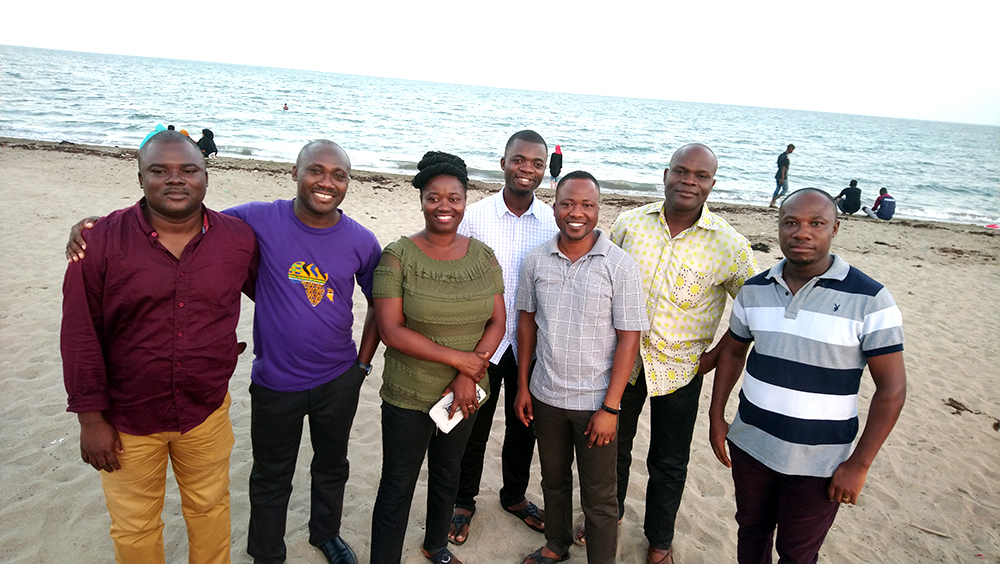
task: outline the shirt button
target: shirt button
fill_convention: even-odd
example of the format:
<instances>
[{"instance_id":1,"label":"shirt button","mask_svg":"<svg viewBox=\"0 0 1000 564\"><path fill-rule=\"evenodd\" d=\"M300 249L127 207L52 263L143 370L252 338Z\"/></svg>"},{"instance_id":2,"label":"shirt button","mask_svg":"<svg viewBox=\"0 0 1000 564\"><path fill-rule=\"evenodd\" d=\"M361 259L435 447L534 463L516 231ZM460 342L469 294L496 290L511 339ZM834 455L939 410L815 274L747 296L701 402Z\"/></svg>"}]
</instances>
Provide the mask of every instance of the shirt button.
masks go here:
<instances>
[{"instance_id":1,"label":"shirt button","mask_svg":"<svg viewBox=\"0 0 1000 564\"><path fill-rule=\"evenodd\" d=\"M178 307L184 307L184 303L182 302L181 301L178 305L180 306Z\"/></svg>"},{"instance_id":2,"label":"shirt button","mask_svg":"<svg viewBox=\"0 0 1000 564\"><path fill-rule=\"evenodd\" d=\"M179 275L180 277L184 277L185 275L182 271Z\"/></svg>"},{"instance_id":3,"label":"shirt button","mask_svg":"<svg viewBox=\"0 0 1000 564\"><path fill-rule=\"evenodd\" d=\"M179 337L183 337L183 333L181 332L180 332L176 335Z\"/></svg>"},{"instance_id":4,"label":"shirt button","mask_svg":"<svg viewBox=\"0 0 1000 564\"><path fill-rule=\"evenodd\" d=\"M180 361L179 363L178 361L176 364L177 367L180 367L181 365Z\"/></svg>"},{"instance_id":5,"label":"shirt button","mask_svg":"<svg viewBox=\"0 0 1000 564\"><path fill-rule=\"evenodd\" d=\"M151 236L155 238L156 237L158 237L158 235L155 231L151 233Z\"/></svg>"}]
</instances>

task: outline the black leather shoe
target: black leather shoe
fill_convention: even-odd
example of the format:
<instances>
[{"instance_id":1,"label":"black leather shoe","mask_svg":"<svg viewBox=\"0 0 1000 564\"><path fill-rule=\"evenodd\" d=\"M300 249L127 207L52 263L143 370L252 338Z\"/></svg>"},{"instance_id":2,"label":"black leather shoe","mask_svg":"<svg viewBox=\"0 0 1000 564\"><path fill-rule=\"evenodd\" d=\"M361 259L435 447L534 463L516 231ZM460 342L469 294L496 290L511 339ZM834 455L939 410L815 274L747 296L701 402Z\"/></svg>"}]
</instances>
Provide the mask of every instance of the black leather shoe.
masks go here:
<instances>
[{"instance_id":1,"label":"black leather shoe","mask_svg":"<svg viewBox=\"0 0 1000 564\"><path fill-rule=\"evenodd\" d=\"M356 556L354 552L346 542L339 536L316 547L326 556L327 560L330 564L357 564Z\"/></svg>"}]
</instances>

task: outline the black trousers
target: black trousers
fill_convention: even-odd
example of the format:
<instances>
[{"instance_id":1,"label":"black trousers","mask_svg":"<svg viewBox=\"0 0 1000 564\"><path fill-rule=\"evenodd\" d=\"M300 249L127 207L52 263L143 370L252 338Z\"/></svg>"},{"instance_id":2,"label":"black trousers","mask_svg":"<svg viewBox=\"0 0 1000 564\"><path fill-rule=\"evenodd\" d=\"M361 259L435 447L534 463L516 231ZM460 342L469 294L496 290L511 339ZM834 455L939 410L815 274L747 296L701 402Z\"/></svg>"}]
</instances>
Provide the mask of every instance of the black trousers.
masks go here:
<instances>
[{"instance_id":1,"label":"black trousers","mask_svg":"<svg viewBox=\"0 0 1000 564\"><path fill-rule=\"evenodd\" d=\"M428 414L421 411L400 408L382 401L382 473L372 516L371 564L399 564L401 558L410 510L416 485L426 452L428 464L427 487L427 502L423 548L432 555L447 546L447 537L451 521L459 477L461 456L478 413L460 423L447 434L440 432Z\"/></svg>"},{"instance_id":2,"label":"black trousers","mask_svg":"<svg viewBox=\"0 0 1000 564\"><path fill-rule=\"evenodd\" d=\"M365 378L364 371L353 365L348 371L329 382L312 389L298 392L279 392L251 383L251 436L254 461L249 480L249 493L251 509L247 550L257 563L280 563L286 560L285 534L287 511L304 418L309 417L310 437L314 453L311 465L311 499L309 529L309 543L318 546L338 536L340 531L345 486L349 475L348 444L361 386Z\"/></svg>"},{"instance_id":3,"label":"black trousers","mask_svg":"<svg viewBox=\"0 0 1000 564\"><path fill-rule=\"evenodd\" d=\"M516 359L512 347L508 347L497 365L490 364L488 370L491 397L479 410L461 462L461 473L455 506L474 512L476 505L475 499L479 492L483 470L485 452L498 402L499 393L502 385L504 390L504 404L505 432L501 456L503 484L499 494L501 504L505 507L510 507L524 500L529 481L531 464L535 446L535 426L524 426L517 418L513 405L518 391Z\"/></svg>"},{"instance_id":4,"label":"black trousers","mask_svg":"<svg viewBox=\"0 0 1000 564\"><path fill-rule=\"evenodd\" d=\"M650 444L647 459L648 478L644 522L644 533L652 547L667 550L673 542L675 522L685 484L692 437L697 414L703 376L699 375L686 385L670 394L650 398ZM635 385L627 385L621 401L619 420L617 466L619 516L623 516L632 459L631 452L639 418L647 396L644 371L641 371Z\"/></svg>"}]
</instances>

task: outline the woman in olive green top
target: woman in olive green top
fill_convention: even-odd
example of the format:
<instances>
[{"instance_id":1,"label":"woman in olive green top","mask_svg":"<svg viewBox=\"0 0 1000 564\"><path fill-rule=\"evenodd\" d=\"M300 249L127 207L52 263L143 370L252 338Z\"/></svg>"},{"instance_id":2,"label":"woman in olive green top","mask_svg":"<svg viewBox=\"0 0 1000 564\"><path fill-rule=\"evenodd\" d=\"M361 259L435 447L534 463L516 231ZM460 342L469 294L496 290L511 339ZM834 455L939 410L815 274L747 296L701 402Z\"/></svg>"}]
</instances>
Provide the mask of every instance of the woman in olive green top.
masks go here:
<instances>
[{"instance_id":1,"label":"woman in olive green top","mask_svg":"<svg viewBox=\"0 0 1000 564\"><path fill-rule=\"evenodd\" d=\"M491 249L477 240L458 235L457 229L464 215L468 178L464 160L445 153L427 152L419 164L413 183L419 189L426 228L386 246L375 274L373 297L380 335L386 347L382 389L383 470L373 514L371 562L399 564L413 495L425 452L428 456L428 494L425 532L421 551L431 562L461 564L447 549L447 536L458 486L461 461L478 406L476 384L485 378L489 361L505 332L505 312L501 269ZM447 434L439 432L427 411L450 390L456 393L451 412L466 418ZM488 391L488 381L481 386Z\"/></svg>"}]
</instances>

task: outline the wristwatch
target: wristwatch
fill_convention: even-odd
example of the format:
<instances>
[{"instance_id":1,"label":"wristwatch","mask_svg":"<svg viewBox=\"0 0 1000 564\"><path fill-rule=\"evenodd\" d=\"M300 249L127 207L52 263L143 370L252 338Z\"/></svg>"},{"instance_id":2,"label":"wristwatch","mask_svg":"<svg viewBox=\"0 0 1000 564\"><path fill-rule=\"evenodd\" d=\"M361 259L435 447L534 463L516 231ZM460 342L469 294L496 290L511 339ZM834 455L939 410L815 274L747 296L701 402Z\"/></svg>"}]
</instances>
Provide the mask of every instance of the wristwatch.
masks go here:
<instances>
[{"instance_id":1,"label":"wristwatch","mask_svg":"<svg viewBox=\"0 0 1000 564\"><path fill-rule=\"evenodd\" d=\"M356 365L363 370L366 376L371 374L372 369L372 365L370 364L366 364L362 362L360 360L356 362Z\"/></svg>"}]
</instances>

